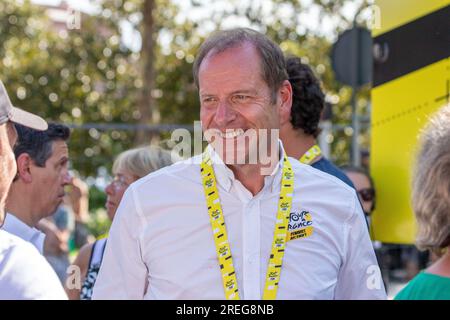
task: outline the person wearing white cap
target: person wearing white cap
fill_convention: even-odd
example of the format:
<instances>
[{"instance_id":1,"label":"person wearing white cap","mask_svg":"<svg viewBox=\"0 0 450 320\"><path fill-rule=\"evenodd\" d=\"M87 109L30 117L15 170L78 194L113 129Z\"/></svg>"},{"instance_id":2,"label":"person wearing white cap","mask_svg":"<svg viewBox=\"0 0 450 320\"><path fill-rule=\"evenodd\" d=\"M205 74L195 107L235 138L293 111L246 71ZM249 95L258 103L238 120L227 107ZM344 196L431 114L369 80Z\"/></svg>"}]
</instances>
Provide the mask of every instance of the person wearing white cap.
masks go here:
<instances>
[{"instance_id":1,"label":"person wearing white cap","mask_svg":"<svg viewBox=\"0 0 450 320\"><path fill-rule=\"evenodd\" d=\"M41 256L34 246L27 242L5 231L0 229L0 299L67 299L64 291L56 275L43 256ZM5 201L11 184L16 174L17 167L12 148L17 140L17 133L13 123L20 124L38 130L47 130L47 123L42 118L12 106L4 86L0 80L0 226L3 225Z\"/></svg>"}]
</instances>

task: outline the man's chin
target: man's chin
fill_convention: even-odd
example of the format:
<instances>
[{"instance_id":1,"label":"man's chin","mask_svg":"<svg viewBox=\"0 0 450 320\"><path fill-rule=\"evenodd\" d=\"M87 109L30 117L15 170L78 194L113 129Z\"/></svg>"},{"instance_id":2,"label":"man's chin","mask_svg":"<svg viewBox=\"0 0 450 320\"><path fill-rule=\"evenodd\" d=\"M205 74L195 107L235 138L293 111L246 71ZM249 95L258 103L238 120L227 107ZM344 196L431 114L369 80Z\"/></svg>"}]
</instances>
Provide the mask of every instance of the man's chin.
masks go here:
<instances>
[{"instance_id":1,"label":"man's chin","mask_svg":"<svg viewBox=\"0 0 450 320\"><path fill-rule=\"evenodd\" d=\"M49 214L49 215L53 215L57 210L59 206L63 203L63 199L62 197L58 197L58 198L53 207L50 213Z\"/></svg>"}]
</instances>

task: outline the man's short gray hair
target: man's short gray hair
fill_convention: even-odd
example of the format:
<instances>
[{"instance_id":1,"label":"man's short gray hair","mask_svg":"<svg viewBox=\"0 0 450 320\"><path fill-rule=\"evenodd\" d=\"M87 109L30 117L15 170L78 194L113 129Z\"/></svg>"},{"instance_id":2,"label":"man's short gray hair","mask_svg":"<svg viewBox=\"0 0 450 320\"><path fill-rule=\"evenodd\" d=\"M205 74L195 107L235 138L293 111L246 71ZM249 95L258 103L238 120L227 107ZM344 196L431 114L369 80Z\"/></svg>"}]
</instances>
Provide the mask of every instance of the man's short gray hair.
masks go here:
<instances>
[{"instance_id":1,"label":"man's short gray hair","mask_svg":"<svg viewBox=\"0 0 450 320\"><path fill-rule=\"evenodd\" d=\"M259 54L261 59L261 75L271 91L271 103L276 103L277 92L285 80L288 79L284 57L280 47L264 35L254 30L246 28L237 28L229 30L216 32L203 43L200 48L193 66L193 73L195 84L199 89L199 82L198 75L201 64L206 57L220 53L232 48L238 47L246 43L251 43L255 48Z\"/></svg>"}]
</instances>

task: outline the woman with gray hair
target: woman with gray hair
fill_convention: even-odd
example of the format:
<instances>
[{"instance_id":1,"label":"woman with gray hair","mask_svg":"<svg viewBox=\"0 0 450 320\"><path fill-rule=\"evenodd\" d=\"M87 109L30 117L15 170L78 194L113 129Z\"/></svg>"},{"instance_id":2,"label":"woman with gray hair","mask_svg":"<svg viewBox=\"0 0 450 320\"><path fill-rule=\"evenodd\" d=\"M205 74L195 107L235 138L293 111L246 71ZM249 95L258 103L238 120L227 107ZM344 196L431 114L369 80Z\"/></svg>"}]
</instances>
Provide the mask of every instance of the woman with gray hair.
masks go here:
<instances>
[{"instance_id":1,"label":"woman with gray hair","mask_svg":"<svg viewBox=\"0 0 450 320\"><path fill-rule=\"evenodd\" d=\"M417 247L422 250L429 250L441 257L423 272L419 273L395 298L399 300L420 300L425 299L435 300L450 299L450 105L447 105L434 115L421 135L420 148L416 162L416 166L413 178L413 190L412 203L417 222L418 230L416 241Z\"/></svg>"},{"instance_id":2,"label":"woman with gray hair","mask_svg":"<svg viewBox=\"0 0 450 320\"><path fill-rule=\"evenodd\" d=\"M106 207L108 216L112 221L126 189L134 182L150 173L158 170L173 163L171 152L155 146L148 146L125 151L118 156L114 162L112 170L115 179L106 187L107 200ZM92 244L87 244L81 248L79 254L73 264L80 268L81 280L81 289L73 288L65 288L70 300L90 300L96 279L102 260L107 238L103 238L96 241Z\"/></svg>"}]
</instances>

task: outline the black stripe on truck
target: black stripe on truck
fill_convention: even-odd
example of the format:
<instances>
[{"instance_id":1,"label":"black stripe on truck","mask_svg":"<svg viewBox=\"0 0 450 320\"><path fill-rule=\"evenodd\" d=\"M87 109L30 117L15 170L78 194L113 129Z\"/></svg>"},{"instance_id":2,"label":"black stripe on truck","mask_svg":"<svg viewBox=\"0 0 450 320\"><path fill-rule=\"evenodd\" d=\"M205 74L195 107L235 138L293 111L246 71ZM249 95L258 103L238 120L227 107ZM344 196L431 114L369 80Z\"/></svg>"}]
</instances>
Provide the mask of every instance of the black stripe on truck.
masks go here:
<instances>
[{"instance_id":1,"label":"black stripe on truck","mask_svg":"<svg viewBox=\"0 0 450 320\"><path fill-rule=\"evenodd\" d=\"M450 5L447 6L399 27L386 33L379 35L373 39L374 52L373 87L378 86L446 58L450 58Z\"/></svg>"}]
</instances>

